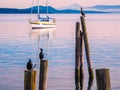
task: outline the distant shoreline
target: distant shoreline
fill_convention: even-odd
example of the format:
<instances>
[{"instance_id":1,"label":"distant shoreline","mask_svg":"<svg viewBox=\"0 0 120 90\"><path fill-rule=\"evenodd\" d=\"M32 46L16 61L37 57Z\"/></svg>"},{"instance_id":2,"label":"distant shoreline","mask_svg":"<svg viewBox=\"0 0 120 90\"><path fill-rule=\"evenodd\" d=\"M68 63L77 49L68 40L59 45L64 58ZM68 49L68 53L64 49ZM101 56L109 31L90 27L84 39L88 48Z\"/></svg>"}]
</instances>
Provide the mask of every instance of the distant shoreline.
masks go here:
<instances>
[{"instance_id":1,"label":"distant shoreline","mask_svg":"<svg viewBox=\"0 0 120 90\"><path fill-rule=\"evenodd\" d=\"M112 5L114 6L108 5L95 5L97 6L89 7L84 8L84 12L87 14L101 14L99 13L103 14L105 14L108 13L106 14L116 13L120 14L120 5ZM31 8L32 10L32 12L33 14L37 13L38 9L37 11L38 7L36 6L33 7L21 9L15 8L0 8L0 14L30 14L31 12ZM75 5L73 6L72 6L60 9L56 9L51 6L48 6L49 13L48 11L48 13L51 14L79 14L80 12L80 8L79 10L80 6L76 5ZM45 6L39 6L40 10L40 14L46 14L47 10L46 12L47 8L46 10L47 7Z\"/></svg>"}]
</instances>

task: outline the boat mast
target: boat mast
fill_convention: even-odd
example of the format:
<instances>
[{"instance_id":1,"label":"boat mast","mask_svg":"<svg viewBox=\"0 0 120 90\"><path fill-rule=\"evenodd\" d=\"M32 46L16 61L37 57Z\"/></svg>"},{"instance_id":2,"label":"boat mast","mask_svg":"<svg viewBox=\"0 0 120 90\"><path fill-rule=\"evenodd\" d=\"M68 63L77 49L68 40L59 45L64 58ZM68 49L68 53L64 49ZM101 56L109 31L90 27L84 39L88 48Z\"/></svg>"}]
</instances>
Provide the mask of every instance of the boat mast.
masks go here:
<instances>
[{"instance_id":1,"label":"boat mast","mask_svg":"<svg viewBox=\"0 0 120 90\"><path fill-rule=\"evenodd\" d=\"M46 5L47 11L46 14L47 12L46 16L48 16L48 0L46 0Z\"/></svg>"},{"instance_id":2,"label":"boat mast","mask_svg":"<svg viewBox=\"0 0 120 90\"><path fill-rule=\"evenodd\" d=\"M39 9L40 9L39 6L39 0L37 0L37 4L38 8L37 14L38 20L40 17L40 15L39 12L40 14Z\"/></svg>"}]
</instances>

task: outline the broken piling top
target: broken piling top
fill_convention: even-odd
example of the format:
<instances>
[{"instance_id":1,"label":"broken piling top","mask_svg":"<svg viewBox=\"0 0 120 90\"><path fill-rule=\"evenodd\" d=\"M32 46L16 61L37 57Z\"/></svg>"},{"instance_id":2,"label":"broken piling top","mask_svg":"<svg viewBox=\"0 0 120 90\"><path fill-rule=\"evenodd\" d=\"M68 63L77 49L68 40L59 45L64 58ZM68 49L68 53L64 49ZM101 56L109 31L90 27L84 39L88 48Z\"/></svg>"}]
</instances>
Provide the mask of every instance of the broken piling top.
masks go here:
<instances>
[{"instance_id":1,"label":"broken piling top","mask_svg":"<svg viewBox=\"0 0 120 90\"><path fill-rule=\"evenodd\" d=\"M24 90L36 90L36 71L34 70L25 70L24 73Z\"/></svg>"},{"instance_id":2,"label":"broken piling top","mask_svg":"<svg viewBox=\"0 0 120 90\"><path fill-rule=\"evenodd\" d=\"M98 68L100 69L96 69L96 76L97 86L97 90L111 90L110 77L110 70L106 68Z\"/></svg>"}]
</instances>

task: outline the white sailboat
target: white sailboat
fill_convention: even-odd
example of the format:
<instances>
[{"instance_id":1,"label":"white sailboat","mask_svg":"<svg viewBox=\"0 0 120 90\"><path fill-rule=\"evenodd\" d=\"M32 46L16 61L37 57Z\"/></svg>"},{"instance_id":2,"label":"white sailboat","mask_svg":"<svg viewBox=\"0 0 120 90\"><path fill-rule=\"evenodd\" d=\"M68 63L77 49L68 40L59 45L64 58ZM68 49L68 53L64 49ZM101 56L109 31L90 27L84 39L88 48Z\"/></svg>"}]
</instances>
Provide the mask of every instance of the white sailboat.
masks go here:
<instances>
[{"instance_id":1,"label":"white sailboat","mask_svg":"<svg viewBox=\"0 0 120 90\"><path fill-rule=\"evenodd\" d=\"M34 29L39 29L50 28L54 28L56 26L55 19L56 18L50 18L48 15L48 0L46 0L46 7L47 11L46 9L47 13L46 11L46 17L43 18L41 17L40 16L39 8L40 10L39 5L39 0L37 0L38 6L37 16L37 20L34 20L30 19L29 22L33 30Z\"/></svg>"}]
</instances>

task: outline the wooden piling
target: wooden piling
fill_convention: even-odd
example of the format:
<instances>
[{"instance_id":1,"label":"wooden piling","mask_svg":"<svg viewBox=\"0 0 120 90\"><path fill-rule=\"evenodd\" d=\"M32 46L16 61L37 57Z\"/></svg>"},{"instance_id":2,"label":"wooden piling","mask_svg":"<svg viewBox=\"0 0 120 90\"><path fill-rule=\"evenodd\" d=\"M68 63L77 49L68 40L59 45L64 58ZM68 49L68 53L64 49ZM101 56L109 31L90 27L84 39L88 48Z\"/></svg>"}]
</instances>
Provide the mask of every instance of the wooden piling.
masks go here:
<instances>
[{"instance_id":1,"label":"wooden piling","mask_svg":"<svg viewBox=\"0 0 120 90\"><path fill-rule=\"evenodd\" d=\"M48 66L48 60L41 60L40 63L40 70L39 83L39 90L47 90L47 80Z\"/></svg>"},{"instance_id":2,"label":"wooden piling","mask_svg":"<svg viewBox=\"0 0 120 90\"><path fill-rule=\"evenodd\" d=\"M80 23L78 22L76 22L76 40L75 53L75 80L76 90L81 87L80 86L80 84L79 86L80 80L80 72L79 74L80 70Z\"/></svg>"},{"instance_id":3,"label":"wooden piling","mask_svg":"<svg viewBox=\"0 0 120 90\"><path fill-rule=\"evenodd\" d=\"M83 38L81 37L83 37L82 33L80 29L80 22L76 22L76 40L75 53L75 80L76 90L78 88L82 88L83 86L84 74L83 65L84 65L83 62L84 64L83 57Z\"/></svg>"},{"instance_id":4,"label":"wooden piling","mask_svg":"<svg viewBox=\"0 0 120 90\"><path fill-rule=\"evenodd\" d=\"M93 78L89 77L88 85L87 90L92 90L93 80Z\"/></svg>"},{"instance_id":5,"label":"wooden piling","mask_svg":"<svg viewBox=\"0 0 120 90\"><path fill-rule=\"evenodd\" d=\"M81 90L83 90L84 82L84 65L83 52L83 34L84 33L80 32L80 86Z\"/></svg>"},{"instance_id":6,"label":"wooden piling","mask_svg":"<svg viewBox=\"0 0 120 90\"><path fill-rule=\"evenodd\" d=\"M99 68L101 69L96 69L96 76L97 86L97 90L111 90L110 81L110 70L105 68Z\"/></svg>"},{"instance_id":7,"label":"wooden piling","mask_svg":"<svg viewBox=\"0 0 120 90\"><path fill-rule=\"evenodd\" d=\"M87 61L88 68L89 76L92 78L94 78L94 75L92 67L92 63L90 59L90 53L88 41L87 33L86 28L85 21L83 16L80 17L81 21L82 28L84 39L85 49Z\"/></svg>"},{"instance_id":8,"label":"wooden piling","mask_svg":"<svg viewBox=\"0 0 120 90\"><path fill-rule=\"evenodd\" d=\"M24 76L24 90L36 90L36 71L34 70L25 70L24 73L25 73Z\"/></svg>"}]
</instances>

